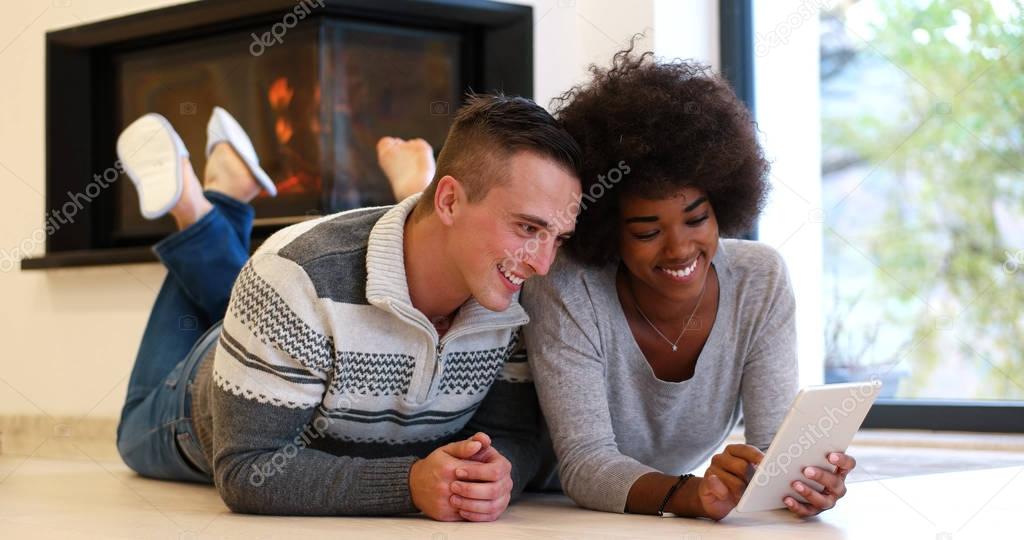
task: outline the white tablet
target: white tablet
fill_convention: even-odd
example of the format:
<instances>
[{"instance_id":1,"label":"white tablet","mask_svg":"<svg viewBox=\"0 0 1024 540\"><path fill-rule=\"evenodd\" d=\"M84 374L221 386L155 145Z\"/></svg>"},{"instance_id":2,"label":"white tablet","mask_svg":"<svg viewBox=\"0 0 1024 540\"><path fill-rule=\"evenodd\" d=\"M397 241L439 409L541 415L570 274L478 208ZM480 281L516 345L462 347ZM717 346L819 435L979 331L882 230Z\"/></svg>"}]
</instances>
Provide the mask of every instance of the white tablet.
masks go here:
<instances>
[{"instance_id":1,"label":"white tablet","mask_svg":"<svg viewBox=\"0 0 1024 540\"><path fill-rule=\"evenodd\" d=\"M802 472L805 467L813 466L826 470L835 470L835 466L826 461L830 452L845 452L881 389L880 381L825 385L804 388L798 393L762 461L754 472L735 510L739 512L751 512L785 508L783 497L789 495L802 502L807 502L791 487L794 481L799 480L819 490L823 487L806 478Z\"/></svg>"}]
</instances>

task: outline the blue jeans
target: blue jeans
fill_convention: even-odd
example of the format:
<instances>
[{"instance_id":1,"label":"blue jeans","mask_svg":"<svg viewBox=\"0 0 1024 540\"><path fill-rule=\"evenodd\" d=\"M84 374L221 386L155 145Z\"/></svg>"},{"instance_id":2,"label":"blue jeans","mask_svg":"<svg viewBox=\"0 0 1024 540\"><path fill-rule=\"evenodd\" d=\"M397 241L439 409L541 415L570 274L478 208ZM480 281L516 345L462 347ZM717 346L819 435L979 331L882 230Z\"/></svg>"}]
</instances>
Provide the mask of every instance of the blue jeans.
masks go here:
<instances>
[{"instance_id":1,"label":"blue jeans","mask_svg":"<svg viewBox=\"0 0 1024 540\"><path fill-rule=\"evenodd\" d=\"M194 224L166 238L154 246L154 251L167 269L167 274L153 306L128 384L127 395L117 432L117 446L124 463L141 475L154 478L210 483L211 467L203 455L191 420L190 385L201 359L216 342L234 281L249 257L250 237L254 212L251 206L219 193L208 191L204 195L215 207Z\"/></svg>"}]
</instances>

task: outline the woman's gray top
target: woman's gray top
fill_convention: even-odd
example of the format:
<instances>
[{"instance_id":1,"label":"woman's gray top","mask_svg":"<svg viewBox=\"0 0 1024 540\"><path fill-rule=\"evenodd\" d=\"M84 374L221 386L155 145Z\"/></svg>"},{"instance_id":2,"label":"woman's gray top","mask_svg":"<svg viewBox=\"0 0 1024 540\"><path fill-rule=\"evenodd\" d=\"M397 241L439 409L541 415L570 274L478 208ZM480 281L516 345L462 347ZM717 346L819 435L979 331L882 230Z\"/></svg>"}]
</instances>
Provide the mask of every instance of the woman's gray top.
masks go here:
<instances>
[{"instance_id":1,"label":"woman's gray top","mask_svg":"<svg viewBox=\"0 0 1024 540\"><path fill-rule=\"evenodd\" d=\"M657 379L633 337L618 298L615 283L618 264L601 267L586 267L563 255L548 276L528 281L521 300L532 319L525 329L527 352L541 403L559 462L562 489L579 505L597 510L624 512L628 491L639 477L653 470L673 475L689 472L711 456L743 416L746 442L765 451L797 391L797 368L794 297L782 257L774 249L754 241L722 240L713 261L720 284L718 312L691 379L677 383Z\"/></svg>"}]
</instances>

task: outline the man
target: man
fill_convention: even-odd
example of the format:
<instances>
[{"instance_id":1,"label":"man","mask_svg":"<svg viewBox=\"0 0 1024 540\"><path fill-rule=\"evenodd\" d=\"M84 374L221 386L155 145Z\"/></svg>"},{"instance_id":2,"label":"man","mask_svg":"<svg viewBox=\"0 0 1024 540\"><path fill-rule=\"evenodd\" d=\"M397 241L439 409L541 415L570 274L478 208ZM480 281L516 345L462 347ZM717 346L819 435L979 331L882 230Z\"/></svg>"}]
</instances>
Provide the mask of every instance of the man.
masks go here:
<instances>
[{"instance_id":1,"label":"man","mask_svg":"<svg viewBox=\"0 0 1024 540\"><path fill-rule=\"evenodd\" d=\"M388 515L419 511L437 520L495 520L538 468L539 415L524 358L513 359L519 328L529 320L517 301L523 280L547 273L559 244L571 233L580 195L578 146L547 112L527 99L498 96L474 97L457 114L428 189L391 207L355 210L288 227L269 238L239 271L222 324L210 328L163 384L134 392L131 381L118 443L125 461L143 475L214 482L227 506L238 512L303 515ZM169 440L192 471L167 472L151 454L165 451ZM181 414L154 414L149 404L182 387ZM158 443L144 439L160 427L174 426ZM200 219L177 234L185 234L202 224ZM141 352L135 370L147 361Z\"/></svg>"}]
</instances>

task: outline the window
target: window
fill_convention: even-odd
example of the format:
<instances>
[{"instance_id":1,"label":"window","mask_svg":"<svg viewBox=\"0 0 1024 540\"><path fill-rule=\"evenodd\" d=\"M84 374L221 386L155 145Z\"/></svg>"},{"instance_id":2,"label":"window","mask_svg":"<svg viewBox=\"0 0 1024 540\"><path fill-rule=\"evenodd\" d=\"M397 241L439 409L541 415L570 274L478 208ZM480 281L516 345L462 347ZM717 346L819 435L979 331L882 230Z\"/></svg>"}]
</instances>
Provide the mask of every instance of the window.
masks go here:
<instances>
[{"instance_id":1,"label":"window","mask_svg":"<svg viewBox=\"0 0 1024 540\"><path fill-rule=\"evenodd\" d=\"M800 322L801 337L821 332L820 356L801 363L828 382L881 378L888 399L868 417L880 426L1020 431L1024 415L1024 213L1024 6L1020 0L782 1L752 5L758 119L773 166L774 198L761 225L761 239L780 248L797 273L815 266L820 322ZM807 307L808 284L795 283ZM816 260L812 242L820 237L820 254Z\"/></svg>"}]
</instances>

